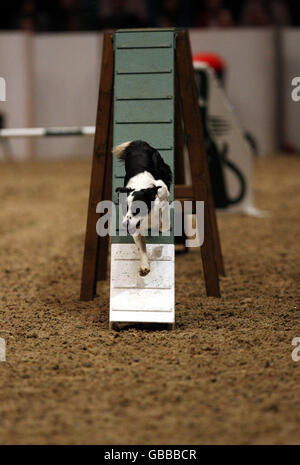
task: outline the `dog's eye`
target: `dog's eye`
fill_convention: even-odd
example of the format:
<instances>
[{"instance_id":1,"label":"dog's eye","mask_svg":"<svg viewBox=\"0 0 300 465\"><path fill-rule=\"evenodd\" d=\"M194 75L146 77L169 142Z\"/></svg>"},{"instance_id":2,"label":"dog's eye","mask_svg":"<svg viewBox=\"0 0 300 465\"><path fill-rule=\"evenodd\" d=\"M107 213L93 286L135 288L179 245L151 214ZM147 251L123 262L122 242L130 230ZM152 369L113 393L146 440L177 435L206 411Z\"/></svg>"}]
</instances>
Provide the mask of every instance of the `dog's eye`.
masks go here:
<instances>
[{"instance_id":1,"label":"dog's eye","mask_svg":"<svg viewBox=\"0 0 300 465\"><path fill-rule=\"evenodd\" d=\"M132 213L133 216L135 216L139 214L140 212L140 208L137 208L135 212Z\"/></svg>"}]
</instances>

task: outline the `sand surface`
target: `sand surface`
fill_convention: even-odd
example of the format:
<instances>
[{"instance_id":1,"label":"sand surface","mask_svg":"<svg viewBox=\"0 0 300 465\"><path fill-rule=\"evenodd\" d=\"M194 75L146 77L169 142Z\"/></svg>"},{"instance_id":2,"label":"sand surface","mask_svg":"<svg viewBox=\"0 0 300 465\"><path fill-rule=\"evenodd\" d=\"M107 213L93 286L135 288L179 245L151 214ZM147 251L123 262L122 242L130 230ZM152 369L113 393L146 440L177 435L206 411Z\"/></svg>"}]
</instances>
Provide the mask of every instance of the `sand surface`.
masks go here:
<instances>
[{"instance_id":1,"label":"sand surface","mask_svg":"<svg viewBox=\"0 0 300 465\"><path fill-rule=\"evenodd\" d=\"M87 303L78 301L90 171L90 161L1 164L0 177L0 335L7 343L7 363L0 363L0 444L7 444L237 444L277 444L300 443L300 362L291 361L292 339L300 334L300 158L283 157L259 159L255 166L255 191L257 207L271 211L271 218L258 219L241 216L218 216L227 274L221 281L222 297L218 299L205 297L200 253L196 251L176 257L176 309L177 327L175 331L128 330L117 332L108 331L109 282L101 283L96 300Z\"/></svg>"}]
</instances>

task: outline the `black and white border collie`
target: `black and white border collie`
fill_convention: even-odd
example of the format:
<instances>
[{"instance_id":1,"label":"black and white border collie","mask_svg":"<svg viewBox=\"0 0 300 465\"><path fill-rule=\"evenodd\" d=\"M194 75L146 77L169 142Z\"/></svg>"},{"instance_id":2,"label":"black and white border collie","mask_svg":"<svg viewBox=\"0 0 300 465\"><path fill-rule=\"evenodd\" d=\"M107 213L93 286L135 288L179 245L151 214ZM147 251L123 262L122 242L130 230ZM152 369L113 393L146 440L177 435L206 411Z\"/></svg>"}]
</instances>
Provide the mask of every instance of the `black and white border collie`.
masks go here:
<instances>
[{"instance_id":1,"label":"black and white border collie","mask_svg":"<svg viewBox=\"0 0 300 465\"><path fill-rule=\"evenodd\" d=\"M146 249L145 231L148 230L151 215L151 228L156 227L153 223L153 218L158 221L157 228L162 231L169 230L169 220L168 219L170 187L172 180L172 173L169 165L166 164L158 151L142 140L131 141L125 142L113 148L113 154L119 159L124 160L125 164L125 170L124 187L117 188L116 192L122 193L127 195L126 200L127 204L124 210L123 224L127 229L128 233L131 234L138 248L140 255L140 268L139 273L142 277L146 275L151 271Z\"/></svg>"}]
</instances>

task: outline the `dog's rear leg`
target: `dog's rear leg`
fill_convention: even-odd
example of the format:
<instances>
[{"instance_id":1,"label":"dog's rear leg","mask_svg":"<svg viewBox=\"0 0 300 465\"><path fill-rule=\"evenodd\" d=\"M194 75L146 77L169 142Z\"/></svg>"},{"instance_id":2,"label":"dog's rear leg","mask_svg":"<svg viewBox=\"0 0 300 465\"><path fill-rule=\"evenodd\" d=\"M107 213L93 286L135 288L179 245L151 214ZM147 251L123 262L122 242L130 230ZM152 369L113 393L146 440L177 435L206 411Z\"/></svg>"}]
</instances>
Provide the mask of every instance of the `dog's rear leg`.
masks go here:
<instances>
[{"instance_id":1,"label":"dog's rear leg","mask_svg":"<svg viewBox=\"0 0 300 465\"><path fill-rule=\"evenodd\" d=\"M140 276L146 276L150 271L150 266L149 261L147 255L146 246L146 242L145 237L139 234L133 236L135 242L138 248L140 255L140 267L139 272Z\"/></svg>"}]
</instances>

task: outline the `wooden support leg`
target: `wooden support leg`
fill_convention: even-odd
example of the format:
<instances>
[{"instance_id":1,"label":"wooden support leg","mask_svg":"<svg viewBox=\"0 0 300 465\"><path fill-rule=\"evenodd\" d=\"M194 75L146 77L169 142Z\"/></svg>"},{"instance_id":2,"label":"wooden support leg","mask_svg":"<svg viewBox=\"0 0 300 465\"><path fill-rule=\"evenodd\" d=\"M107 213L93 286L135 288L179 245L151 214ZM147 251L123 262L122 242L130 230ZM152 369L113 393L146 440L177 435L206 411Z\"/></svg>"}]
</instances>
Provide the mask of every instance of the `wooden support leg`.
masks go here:
<instances>
[{"instance_id":1,"label":"wooden support leg","mask_svg":"<svg viewBox=\"0 0 300 465\"><path fill-rule=\"evenodd\" d=\"M110 125L109 132L109 137L107 150L107 154L105 176L103 200L112 200L112 144L113 122L113 111L111 111ZM109 237L108 235L104 237L98 237L98 248L97 271L97 280L107 280L108 258Z\"/></svg>"},{"instance_id":2,"label":"wooden support leg","mask_svg":"<svg viewBox=\"0 0 300 465\"><path fill-rule=\"evenodd\" d=\"M209 213L211 222L213 238L215 253L215 257L219 274L225 276L225 270L224 263L222 255L220 239L217 223L216 215L212 191L209 170L206 156L205 151L205 144L203 135L202 130L202 124L200 121L200 127L199 131L201 131L200 137L201 141L201 153L204 155L200 158L203 165L204 176L207 182L208 194ZM193 67L192 66L192 58L191 47L188 33L184 30L183 33L179 33L184 39L186 51L186 55L190 64L189 68L192 75L190 80L192 89L195 97L195 101L198 102L198 92L195 80ZM199 116L201 122L201 117L198 104L198 111L197 120Z\"/></svg>"},{"instance_id":3,"label":"wooden support leg","mask_svg":"<svg viewBox=\"0 0 300 465\"><path fill-rule=\"evenodd\" d=\"M96 269L98 252L98 236L96 230L97 215L96 210L97 203L102 200L106 161L109 132L109 126L112 104L113 78L113 52L112 37L111 33L104 33L103 46L102 63L96 125L96 129L92 167L90 190L84 254L83 263L81 289L80 299L85 301L90 300L94 297L96 289L97 277Z\"/></svg>"},{"instance_id":4,"label":"wooden support leg","mask_svg":"<svg viewBox=\"0 0 300 465\"><path fill-rule=\"evenodd\" d=\"M186 31L179 31L177 39L176 52L177 77L179 82L185 130L191 167L194 199L204 201L205 238L201 250L202 259L205 278L207 295L219 297L220 295L217 260L221 259L220 250L215 242L216 236L214 229L217 225L212 220L212 215L215 214L205 150L204 138L202 131L202 122L198 103L197 92L194 74L189 38Z\"/></svg>"},{"instance_id":5,"label":"wooden support leg","mask_svg":"<svg viewBox=\"0 0 300 465\"><path fill-rule=\"evenodd\" d=\"M178 80L175 74L175 162L174 166L175 176L175 184L185 184L185 178L184 155L184 137L182 123L182 117L180 101L179 94L179 85Z\"/></svg>"},{"instance_id":6,"label":"wooden support leg","mask_svg":"<svg viewBox=\"0 0 300 465\"><path fill-rule=\"evenodd\" d=\"M179 85L177 77L175 72L175 152L174 175L174 179L175 185L185 185L185 174L184 151L184 134L183 130L182 119L181 104L179 94ZM181 244L184 245L184 249L179 251L187 253L188 249L185 245L186 237L184 231L184 215L185 214L181 213L182 229L182 237L175 237L175 244L177 245ZM176 214L179 215L179 213Z\"/></svg>"}]
</instances>

